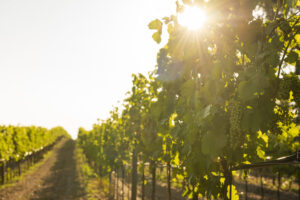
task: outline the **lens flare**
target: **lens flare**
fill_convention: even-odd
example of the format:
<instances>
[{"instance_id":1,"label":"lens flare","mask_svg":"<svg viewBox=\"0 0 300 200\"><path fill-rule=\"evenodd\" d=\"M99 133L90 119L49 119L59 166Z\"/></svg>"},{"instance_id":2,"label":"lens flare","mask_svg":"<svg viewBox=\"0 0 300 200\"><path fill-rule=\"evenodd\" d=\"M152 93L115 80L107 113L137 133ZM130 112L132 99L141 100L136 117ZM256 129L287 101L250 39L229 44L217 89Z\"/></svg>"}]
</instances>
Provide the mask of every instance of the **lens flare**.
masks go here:
<instances>
[{"instance_id":1,"label":"lens flare","mask_svg":"<svg viewBox=\"0 0 300 200\"><path fill-rule=\"evenodd\" d=\"M204 25L206 23L207 19L205 11L201 9L198 7L187 7L189 6L185 7L184 12L179 14L178 17L178 21L181 25L186 27L191 30L196 30L201 29Z\"/></svg>"}]
</instances>

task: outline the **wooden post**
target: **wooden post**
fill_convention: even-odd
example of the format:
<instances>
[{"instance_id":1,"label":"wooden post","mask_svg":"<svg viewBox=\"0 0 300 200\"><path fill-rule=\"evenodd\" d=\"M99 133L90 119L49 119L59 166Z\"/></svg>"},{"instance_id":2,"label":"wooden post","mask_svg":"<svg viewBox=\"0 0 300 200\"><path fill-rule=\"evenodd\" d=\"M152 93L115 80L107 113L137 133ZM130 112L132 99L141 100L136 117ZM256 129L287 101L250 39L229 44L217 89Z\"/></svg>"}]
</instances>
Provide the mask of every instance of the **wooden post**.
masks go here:
<instances>
[{"instance_id":1,"label":"wooden post","mask_svg":"<svg viewBox=\"0 0 300 200\"><path fill-rule=\"evenodd\" d=\"M300 172L299 174L300 170L298 168L298 200L300 200Z\"/></svg>"},{"instance_id":2,"label":"wooden post","mask_svg":"<svg viewBox=\"0 0 300 200\"><path fill-rule=\"evenodd\" d=\"M277 176L278 181L277 194L277 200L280 200L280 193L281 179L280 171L278 171L278 178Z\"/></svg>"},{"instance_id":3,"label":"wooden post","mask_svg":"<svg viewBox=\"0 0 300 200\"><path fill-rule=\"evenodd\" d=\"M133 150L132 159L132 176L131 183L132 181L131 188L131 200L136 200L137 198L137 154L136 145L135 145Z\"/></svg>"},{"instance_id":4,"label":"wooden post","mask_svg":"<svg viewBox=\"0 0 300 200\"><path fill-rule=\"evenodd\" d=\"M155 194L156 190L155 192L156 186L156 162L152 160L151 161L151 166L152 182L152 189L151 196L151 200L155 200Z\"/></svg>"},{"instance_id":5,"label":"wooden post","mask_svg":"<svg viewBox=\"0 0 300 200\"><path fill-rule=\"evenodd\" d=\"M116 175L114 170L113 173L113 181L112 179L113 183L112 187L113 189L113 199L115 199L116 187Z\"/></svg>"},{"instance_id":6,"label":"wooden post","mask_svg":"<svg viewBox=\"0 0 300 200\"><path fill-rule=\"evenodd\" d=\"M300 200L300 172L299 174L300 170L298 168L298 200Z\"/></svg>"},{"instance_id":7,"label":"wooden post","mask_svg":"<svg viewBox=\"0 0 300 200\"><path fill-rule=\"evenodd\" d=\"M145 172L143 171L145 171L144 167L145 169L144 162L142 165L142 200L145 200Z\"/></svg>"},{"instance_id":8,"label":"wooden post","mask_svg":"<svg viewBox=\"0 0 300 200\"><path fill-rule=\"evenodd\" d=\"M118 168L116 171L116 181L117 181L116 185L117 183L116 188L116 196L117 200L119 200L119 181L118 172Z\"/></svg>"},{"instance_id":9,"label":"wooden post","mask_svg":"<svg viewBox=\"0 0 300 200\"><path fill-rule=\"evenodd\" d=\"M18 173L20 177L21 175L21 161L20 159L17 163L18 167Z\"/></svg>"},{"instance_id":10,"label":"wooden post","mask_svg":"<svg viewBox=\"0 0 300 200\"><path fill-rule=\"evenodd\" d=\"M3 160L1 163L1 172L0 170L1 176L1 184L3 185L5 182L5 163Z\"/></svg>"},{"instance_id":11,"label":"wooden post","mask_svg":"<svg viewBox=\"0 0 300 200\"><path fill-rule=\"evenodd\" d=\"M167 166L167 179L168 193L168 200L171 200L171 166L170 161L168 161Z\"/></svg>"},{"instance_id":12,"label":"wooden post","mask_svg":"<svg viewBox=\"0 0 300 200\"><path fill-rule=\"evenodd\" d=\"M248 184L247 177L245 177L245 200L248 200Z\"/></svg>"},{"instance_id":13,"label":"wooden post","mask_svg":"<svg viewBox=\"0 0 300 200\"><path fill-rule=\"evenodd\" d=\"M9 179L7 180L12 180L13 174L11 173L13 172L12 168L13 170L12 165L10 160L9 163Z\"/></svg>"},{"instance_id":14,"label":"wooden post","mask_svg":"<svg viewBox=\"0 0 300 200\"><path fill-rule=\"evenodd\" d=\"M130 186L131 182L130 178L130 174L128 171L128 191L127 189L128 193L128 200L130 199Z\"/></svg>"},{"instance_id":15,"label":"wooden post","mask_svg":"<svg viewBox=\"0 0 300 200\"><path fill-rule=\"evenodd\" d=\"M152 182L152 189L151 196L151 200L155 200L156 186L156 162L152 160L151 162L151 166Z\"/></svg>"},{"instance_id":16,"label":"wooden post","mask_svg":"<svg viewBox=\"0 0 300 200\"><path fill-rule=\"evenodd\" d=\"M232 184L233 178L231 168L230 171L230 181L229 179L230 183L229 181L230 185L230 195L229 199L231 200L232 198Z\"/></svg>"},{"instance_id":17,"label":"wooden post","mask_svg":"<svg viewBox=\"0 0 300 200\"><path fill-rule=\"evenodd\" d=\"M121 199L124 200L124 188L125 174L125 170L123 164L122 166L122 194Z\"/></svg>"},{"instance_id":18,"label":"wooden post","mask_svg":"<svg viewBox=\"0 0 300 200\"><path fill-rule=\"evenodd\" d=\"M221 160L221 164L224 171L224 177L225 179L222 191L224 200L228 200L229 199L227 195L228 191L228 186L230 186L231 178L232 174L231 169L229 164L228 164L226 159L222 158Z\"/></svg>"},{"instance_id":19,"label":"wooden post","mask_svg":"<svg viewBox=\"0 0 300 200\"><path fill-rule=\"evenodd\" d=\"M112 200L113 198L112 183L112 173L110 170L109 175L109 200Z\"/></svg>"},{"instance_id":20,"label":"wooden post","mask_svg":"<svg viewBox=\"0 0 300 200\"><path fill-rule=\"evenodd\" d=\"M26 157L26 170L28 170L30 166L30 154L29 157Z\"/></svg>"},{"instance_id":21,"label":"wooden post","mask_svg":"<svg viewBox=\"0 0 300 200\"><path fill-rule=\"evenodd\" d=\"M193 182L192 187L193 191L193 195L192 200L198 200L198 196L196 192L195 191L195 186Z\"/></svg>"},{"instance_id":22,"label":"wooden post","mask_svg":"<svg viewBox=\"0 0 300 200\"><path fill-rule=\"evenodd\" d=\"M260 176L261 190L261 200L265 199L264 198L264 191L263 180L262 173Z\"/></svg>"}]
</instances>

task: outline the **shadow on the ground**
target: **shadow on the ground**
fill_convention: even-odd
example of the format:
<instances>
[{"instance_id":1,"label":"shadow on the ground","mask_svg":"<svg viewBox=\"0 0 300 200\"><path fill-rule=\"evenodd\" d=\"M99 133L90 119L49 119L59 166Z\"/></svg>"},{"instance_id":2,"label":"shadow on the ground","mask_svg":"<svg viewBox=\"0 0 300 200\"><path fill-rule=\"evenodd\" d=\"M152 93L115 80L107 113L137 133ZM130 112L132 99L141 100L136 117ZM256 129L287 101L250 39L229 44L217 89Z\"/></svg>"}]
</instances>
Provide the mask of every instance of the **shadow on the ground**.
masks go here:
<instances>
[{"instance_id":1,"label":"shadow on the ground","mask_svg":"<svg viewBox=\"0 0 300 200\"><path fill-rule=\"evenodd\" d=\"M157 181L156 188L155 186L156 192L155 199L160 200L167 200L168 198L167 186L166 183L162 183L159 181L158 183ZM171 188L171 196L172 200L185 200L188 198L182 197L182 191L179 189ZM152 184L151 181L147 182L145 189L146 199L146 200L151 199ZM141 194L139 194L139 198L141 198Z\"/></svg>"},{"instance_id":2,"label":"shadow on the ground","mask_svg":"<svg viewBox=\"0 0 300 200\"><path fill-rule=\"evenodd\" d=\"M247 199L250 200L260 200L262 197L261 189L260 185L252 184L253 183L248 183L248 192ZM272 200L277 199L277 191L264 187L263 190L264 200ZM298 195L296 193L292 192L290 192L280 191L280 200L296 200L298 199ZM241 200L246 199L245 196L245 187L246 185L244 181L235 181L234 186L235 184L238 190L239 191L243 191L244 194L241 196L240 197Z\"/></svg>"},{"instance_id":3,"label":"shadow on the ground","mask_svg":"<svg viewBox=\"0 0 300 200\"><path fill-rule=\"evenodd\" d=\"M80 186L77 175L76 170L76 163L74 159L74 155L75 142L72 140L67 140L63 145L53 156L57 156L57 160L54 165L51 169L50 174L45 178L41 184L41 189L35 192L33 196L30 200L71 200L80 199L84 195L83 190Z\"/></svg>"}]
</instances>

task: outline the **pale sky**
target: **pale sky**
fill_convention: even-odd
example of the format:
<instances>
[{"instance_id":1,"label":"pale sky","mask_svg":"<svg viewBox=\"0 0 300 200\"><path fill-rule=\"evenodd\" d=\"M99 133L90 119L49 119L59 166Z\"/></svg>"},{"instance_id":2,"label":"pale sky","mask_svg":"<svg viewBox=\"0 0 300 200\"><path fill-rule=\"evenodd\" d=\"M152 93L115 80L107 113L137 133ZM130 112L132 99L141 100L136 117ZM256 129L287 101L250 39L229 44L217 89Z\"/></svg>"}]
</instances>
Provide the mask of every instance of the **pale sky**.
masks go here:
<instances>
[{"instance_id":1,"label":"pale sky","mask_svg":"<svg viewBox=\"0 0 300 200\"><path fill-rule=\"evenodd\" d=\"M152 40L152 32L147 26L150 21L156 18L161 18L175 12L175 0L108 0L104 1L98 0L0 0L0 124L4 125L13 124L43 126L49 128L59 125L63 126L74 138L77 134L77 130L81 126L87 129L91 129L93 124L97 122L98 118L103 119L107 118L112 107L124 98L125 93L131 88L131 73L146 73L154 68L156 64L156 54L160 46Z\"/></svg>"}]
</instances>

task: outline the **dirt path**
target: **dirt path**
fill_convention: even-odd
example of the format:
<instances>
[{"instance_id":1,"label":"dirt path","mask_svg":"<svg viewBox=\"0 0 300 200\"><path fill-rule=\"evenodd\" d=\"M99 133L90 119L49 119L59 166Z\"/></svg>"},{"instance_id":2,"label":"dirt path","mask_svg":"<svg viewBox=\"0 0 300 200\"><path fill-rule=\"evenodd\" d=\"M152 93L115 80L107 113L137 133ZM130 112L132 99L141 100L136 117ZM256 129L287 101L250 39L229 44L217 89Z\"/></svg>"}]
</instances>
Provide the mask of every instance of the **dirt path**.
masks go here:
<instances>
[{"instance_id":1,"label":"dirt path","mask_svg":"<svg viewBox=\"0 0 300 200\"><path fill-rule=\"evenodd\" d=\"M53 154L43 162L44 163L40 166L33 172L25 177L20 181L13 186L0 190L0 200L83 200L83 193L79 183L77 179L76 166L75 161L73 155L75 143L71 140L64 140L54 147Z\"/></svg>"}]
</instances>

